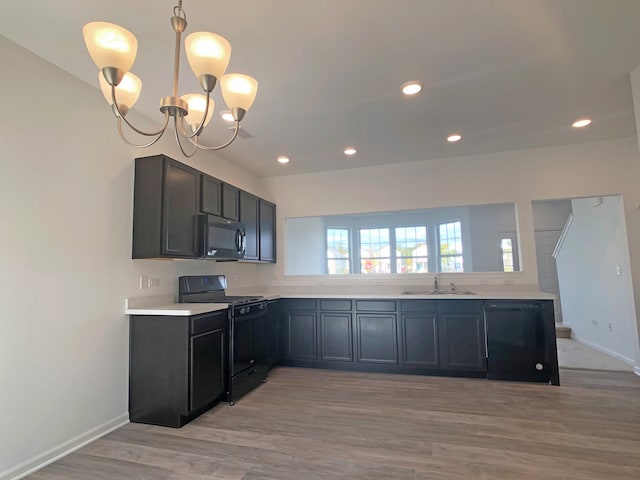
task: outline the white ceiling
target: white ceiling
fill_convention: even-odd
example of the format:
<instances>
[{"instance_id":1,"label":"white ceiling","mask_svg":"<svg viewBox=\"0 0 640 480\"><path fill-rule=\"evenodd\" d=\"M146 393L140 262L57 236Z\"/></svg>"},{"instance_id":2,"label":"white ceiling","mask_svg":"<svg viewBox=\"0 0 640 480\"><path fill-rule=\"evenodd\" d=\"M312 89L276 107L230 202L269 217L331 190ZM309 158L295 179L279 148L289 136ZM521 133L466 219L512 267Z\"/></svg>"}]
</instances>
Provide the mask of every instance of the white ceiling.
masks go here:
<instances>
[{"instance_id":1,"label":"white ceiling","mask_svg":"<svg viewBox=\"0 0 640 480\"><path fill-rule=\"evenodd\" d=\"M629 73L640 64L640 0L183 0L190 32L202 30L217 32L231 41L233 51L229 70L250 74L259 80L258 98L242 124L252 138L241 138L219 154L260 176L283 175L584 142L629 136L636 133ZM3 3L0 27L3 35L90 84L97 85L97 70L83 46L81 27L89 21L102 20L120 24L138 36L138 57L132 71L143 79L143 93L135 109L159 120L158 99L170 94L174 35L169 23L176 0L80 2L76 0L11 0ZM413 78L424 82L426 88L416 98L403 98L398 87ZM197 83L183 57L180 94L198 90ZM217 132L202 138L211 144L224 140L222 120L208 126ZM593 117L593 125L580 131L570 127L571 122L581 116ZM444 138L453 131L462 133L463 141L450 145ZM278 165L274 158L283 153L292 159L288 166ZM359 152L348 159L341 151L352 144ZM216 95L216 112L222 110L223 100ZM112 115L105 102L105 115Z\"/></svg>"}]
</instances>

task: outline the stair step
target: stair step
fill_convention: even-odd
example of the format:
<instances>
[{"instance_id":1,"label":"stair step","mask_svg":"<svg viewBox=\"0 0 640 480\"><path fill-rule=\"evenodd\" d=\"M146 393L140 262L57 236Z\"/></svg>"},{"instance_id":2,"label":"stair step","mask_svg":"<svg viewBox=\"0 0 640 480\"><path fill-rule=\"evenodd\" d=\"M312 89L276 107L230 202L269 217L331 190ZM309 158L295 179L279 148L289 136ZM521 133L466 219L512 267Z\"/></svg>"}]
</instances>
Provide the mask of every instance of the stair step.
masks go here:
<instances>
[{"instance_id":1,"label":"stair step","mask_svg":"<svg viewBox=\"0 0 640 480\"><path fill-rule=\"evenodd\" d=\"M561 324L556 323L555 330L556 328L556 337L559 338L571 338L571 327Z\"/></svg>"}]
</instances>

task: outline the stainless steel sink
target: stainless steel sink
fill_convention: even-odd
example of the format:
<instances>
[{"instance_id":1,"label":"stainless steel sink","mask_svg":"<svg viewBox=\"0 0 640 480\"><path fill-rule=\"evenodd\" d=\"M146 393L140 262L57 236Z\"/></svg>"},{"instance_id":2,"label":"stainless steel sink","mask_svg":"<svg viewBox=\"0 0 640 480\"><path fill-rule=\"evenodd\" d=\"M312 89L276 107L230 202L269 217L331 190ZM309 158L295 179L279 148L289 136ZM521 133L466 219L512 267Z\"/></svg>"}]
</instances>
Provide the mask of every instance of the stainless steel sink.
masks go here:
<instances>
[{"instance_id":1,"label":"stainless steel sink","mask_svg":"<svg viewBox=\"0 0 640 480\"><path fill-rule=\"evenodd\" d=\"M453 291L449 290L424 290L422 291L406 291L402 292L402 295L475 295L475 293L471 291L467 291L457 290Z\"/></svg>"}]
</instances>

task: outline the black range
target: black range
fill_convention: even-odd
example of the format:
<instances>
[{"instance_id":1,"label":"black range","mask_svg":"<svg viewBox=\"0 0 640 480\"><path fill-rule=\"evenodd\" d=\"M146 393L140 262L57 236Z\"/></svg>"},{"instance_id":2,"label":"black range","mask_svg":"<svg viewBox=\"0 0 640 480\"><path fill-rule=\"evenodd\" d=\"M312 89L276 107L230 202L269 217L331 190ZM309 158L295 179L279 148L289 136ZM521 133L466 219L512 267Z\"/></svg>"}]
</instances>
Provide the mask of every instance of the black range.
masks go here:
<instances>
[{"instance_id":1,"label":"black range","mask_svg":"<svg viewBox=\"0 0 640 480\"><path fill-rule=\"evenodd\" d=\"M232 405L241 397L266 380L267 370L266 320L267 306L267 300L260 296L232 296L226 295L227 282L225 275L203 275L199 276L185 276L179 277L179 303L229 303L227 351L228 367L225 385L226 393L226 400Z\"/></svg>"}]
</instances>

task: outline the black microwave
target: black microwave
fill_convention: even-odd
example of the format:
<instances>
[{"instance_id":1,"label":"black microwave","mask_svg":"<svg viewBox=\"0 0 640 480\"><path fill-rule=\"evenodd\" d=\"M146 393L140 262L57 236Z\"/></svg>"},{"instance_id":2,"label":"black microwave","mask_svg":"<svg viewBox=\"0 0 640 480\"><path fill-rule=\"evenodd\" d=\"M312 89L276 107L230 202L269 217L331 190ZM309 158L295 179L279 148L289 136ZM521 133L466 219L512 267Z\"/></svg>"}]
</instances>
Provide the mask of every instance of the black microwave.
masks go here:
<instances>
[{"instance_id":1,"label":"black microwave","mask_svg":"<svg viewBox=\"0 0 640 480\"><path fill-rule=\"evenodd\" d=\"M246 233L244 224L212 215L203 214L198 216L198 220L199 232L198 236L199 250L199 256L202 258L225 261L236 260L244 258L245 254L246 240Z\"/></svg>"}]
</instances>

